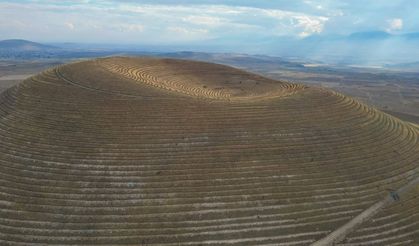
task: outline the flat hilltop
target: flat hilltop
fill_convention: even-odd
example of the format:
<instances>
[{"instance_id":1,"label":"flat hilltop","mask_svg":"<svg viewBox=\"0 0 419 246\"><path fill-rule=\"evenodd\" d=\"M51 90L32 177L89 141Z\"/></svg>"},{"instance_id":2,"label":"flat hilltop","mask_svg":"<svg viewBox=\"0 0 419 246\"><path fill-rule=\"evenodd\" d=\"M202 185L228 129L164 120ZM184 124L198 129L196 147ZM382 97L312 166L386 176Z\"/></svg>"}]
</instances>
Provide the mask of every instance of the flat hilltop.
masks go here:
<instances>
[{"instance_id":1,"label":"flat hilltop","mask_svg":"<svg viewBox=\"0 0 419 246\"><path fill-rule=\"evenodd\" d=\"M290 95L306 88L305 86L278 81L266 78L261 76L223 65L203 62L171 59L117 57L110 59L100 59L96 60L97 66L101 67L114 74L118 75L123 78L132 80L141 84L197 98L232 101L237 100L265 99Z\"/></svg>"},{"instance_id":2,"label":"flat hilltop","mask_svg":"<svg viewBox=\"0 0 419 246\"><path fill-rule=\"evenodd\" d=\"M415 185L419 166L419 129L414 126L332 90L271 79L219 64L171 59L132 57L112 57L73 63L52 68L29 78L0 94L0 245L11 245L310 245L338 232L341 245L416 245L419 241L419 191ZM365 213L364 219L346 231L338 230Z\"/></svg>"}]
</instances>

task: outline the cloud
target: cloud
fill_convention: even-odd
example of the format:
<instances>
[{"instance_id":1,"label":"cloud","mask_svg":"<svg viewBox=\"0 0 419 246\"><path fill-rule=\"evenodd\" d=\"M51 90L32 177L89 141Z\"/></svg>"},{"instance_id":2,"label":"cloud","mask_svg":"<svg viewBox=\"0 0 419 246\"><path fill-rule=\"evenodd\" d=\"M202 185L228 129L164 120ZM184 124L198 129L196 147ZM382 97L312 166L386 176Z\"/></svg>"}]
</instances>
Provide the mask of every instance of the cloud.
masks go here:
<instances>
[{"instance_id":1,"label":"cloud","mask_svg":"<svg viewBox=\"0 0 419 246\"><path fill-rule=\"evenodd\" d=\"M291 32L290 27L295 30L299 37L306 37L317 33L317 34L322 32L324 28L325 24L329 19L328 17L320 16L314 16L296 12L292 12L279 10L262 10L266 15L277 19L281 21L280 26L283 28L288 26L287 30Z\"/></svg>"},{"instance_id":2,"label":"cloud","mask_svg":"<svg viewBox=\"0 0 419 246\"><path fill-rule=\"evenodd\" d=\"M123 23L121 24L113 25L113 27L119 31L124 32L143 32L145 29L144 25L140 24L127 24Z\"/></svg>"},{"instance_id":3,"label":"cloud","mask_svg":"<svg viewBox=\"0 0 419 246\"><path fill-rule=\"evenodd\" d=\"M388 25L386 30L389 32L401 30L403 29L403 20L399 18L394 18L396 19L391 19L387 21Z\"/></svg>"},{"instance_id":4,"label":"cloud","mask_svg":"<svg viewBox=\"0 0 419 246\"><path fill-rule=\"evenodd\" d=\"M198 34L204 34L208 33L208 30L202 29L194 29L182 27L168 27L167 30L171 32L185 34L189 35Z\"/></svg>"},{"instance_id":5,"label":"cloud","mask_svg":"<svg viewBox=\"0 0 419 246\"><path fill-rule=\"evenodd\" d=\"M70 22L67 22L66 24L65 22L65 26L70 30L74 30L75 28L74 24Z\"/></svg>"},{"instance_id":6,"label":"cloud","mask_svg":"<svg viewBox=\"0 0 419 246\"><path fill-rule=\"evenodd\" d=\"M150 23L146 26L152 26L152 29L172 32L176 29L179 35L188 35L188 37L195 37L200 40L197 35L191 35L191 33L205 33L204 37L212 38L215 37L231 39L231 35L237 35L241 37L248 35L279 36L288 36L305 37L313 34L322 32L326 22L330 19L324 16L309 15L304 13L292 11L286 11L278 9L268 9L256 7L251 7L224 5L199 5L193 4L185 5L153 4L137 4L125 2L115 7L120 13L142 19L145 22ZM170 28L166 28L167 23L171 24ZM171 27L176 26L175 29Z\"/></svg>"},{"instance_id":7,"label":"cloud","mask_svg":"<svg viewBox=\"0 0 419 246\"><path fill-rule=\"evenodd\" d=\"M61 0L0 0L0 36L7 38L17 36L37 40L41 37L45 40L61 41L106 42L156 43L163 42L170 44L172 40L180 40L182 37L190 41L215 40L225 40L229 42L243 42L249 38L261 40L283 36L301 38L316 34L349 34L355 32L377 30L417 32L419 24L417 19L419 3L409 3L415 7L397 8L403 0L391 1L378 1L366 5L364 0L297 0L293 1L281 0L274 1L268 0L249 1L241 0L144 0L140 1L130 0ZM21 25L17 29L13 23L26 23L27 26ZM403 19L393 18L402 15Z\"/></svg>"},{"instance_id":8,"label":"cloud","mask_svg":"<svg viewBox=\"0 0 419 246\"><path fill-rule=\"evenodd\" d=\"M196 25L202 25L206 26L215 27L225 24L229 21L228 20L217 17L209 16L204 16L192 15L183 18L181 19L185 22Z\"/></svg>"},{"instance_id":9,"label":"cloud","mask_svg":"<svg viewBox=\"0 0 419 246\"><path fill-rule=\"evenodd\" d=\"M250 36L255 37L284 36L303 37L322 32L329 17L273 8L264 8L260 6L224 5L219 1L208 1L216 4L197 4L193 1L185 1L181 4L158 3L139 3L135 1L92 1L80 0L76 1L34 0L23 0L19 2L0 1L0 23L6 19L5 12L20 21L31 23L31 30L23 31L19 35L28 36L32 33L36 37L42 29L42 37L60 38L64 41L79 39L91 42L99 42L104 39L109 41L124 42L163 42L169 43L173 40L177 40L183 37L188 40L223 39L232 40ZM66 29L62 29L59 24L63 18ZM69 30L73 32L64 32Z\"/></svg>"},{"instance_id":10,"label":"cloud","mask_svg":"<svg viewBox=\"0 0 419 246\"><path fill-rule=\"evenodd\" d=\"M311 18L308 16L298 16L294 18L298 21L297 22L296 27L300 27L304 30L303 31L299 33L299 36L303 38L309 36L313 34L318 34L322 32L324 28L325 22L329 19L325 17Z\"/></svg>"}]
</instances>

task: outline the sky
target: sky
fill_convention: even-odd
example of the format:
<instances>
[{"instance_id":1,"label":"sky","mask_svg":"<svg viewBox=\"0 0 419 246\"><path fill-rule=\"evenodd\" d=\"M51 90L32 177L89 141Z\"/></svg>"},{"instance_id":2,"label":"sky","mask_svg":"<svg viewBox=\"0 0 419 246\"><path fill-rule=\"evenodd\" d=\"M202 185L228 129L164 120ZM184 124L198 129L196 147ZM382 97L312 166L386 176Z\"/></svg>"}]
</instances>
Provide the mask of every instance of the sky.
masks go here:
<instances>
[{"instance_id":1,"label":"sky","mask_svg":"<svg viewBox=\"0 0 419 246\"><path fill-rule=\"evenodd\" d=\"M64 42L138 44L179 44L216 41L220 43L257 39L268 39L282 37L301 39L317 35L350 35L351 33L373 31L384 31L395 35L415 32L419 32L419 1L413 0L258 0L254 1L242 0L152 0L137 1L131 0L77 0L73 1L61 0L0 0L0 39L19 38L42 42Z\"/></svg>"}]
</instances>

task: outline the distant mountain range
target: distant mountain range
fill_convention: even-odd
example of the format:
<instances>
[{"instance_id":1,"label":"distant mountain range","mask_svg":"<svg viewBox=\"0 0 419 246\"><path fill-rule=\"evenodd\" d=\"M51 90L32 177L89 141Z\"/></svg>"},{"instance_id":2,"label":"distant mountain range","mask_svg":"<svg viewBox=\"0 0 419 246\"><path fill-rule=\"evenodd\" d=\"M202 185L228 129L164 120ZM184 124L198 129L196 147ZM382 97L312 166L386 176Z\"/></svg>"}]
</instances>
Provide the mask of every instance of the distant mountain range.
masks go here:
<instances>
[{"instance_id":1,"label":"distant mountain range","mask_svg":"<svg viewBox=\"0 0 419 246\"><path fill-rule=\"evenodd\" d=\"M178 53L182 51L221 53L238 53L255 54L280 57L294 61L301 60L340 65L364 65L383 66L402 64L402 66L413 63L415 68L419 58L419 33L393 34L381 31L372 31L354 33L347 35L315 35L305 38L298 38L286 36L261 38L257 36L245 37L239 40L235 39L228 40L224 39L218 39L180 44L167 45L137 44L126 45L122 44L99 44L65 43L42 44L25 40L15 39L0 41L0 59L34 59L95 57L119 54L137 55L146 54L156 55L167 53Z\"/></svg>"},{"instance_id":2,"label":"distant mountain range","mask_svg":"<svg viewBox=\"0 0 419 246\"><path fill-rule=\"evenodd\" d=\"M347 35L327 34L314 35L304 38L286 36L268 37L263 38L256 35L243 37L239 41L235 39L228 40L224 39L216 39L199 43L186 45L177 48L180 50L209 51L212 52L236 52L252 54L258 54L282 57L288 59L292 59L296 58L301 59L319 61L330 64L349 65L372 65L383 66L387 64L406 63L419 61L419 33L397 34L393 34L381 31L371 31L367 32L358 32Z\"/></svg>"},{"instance_id":3,"label":"distant mountain range","mask_svg":"<svg viewBox=\"0 0 419 246\"><path fill-rule=\"evenodd\" d=\"M58 45L43 44L26 40L18 39L10 39L1 41L0 42L0 59L11 60L25 60L48 59L62 60L69 59L88 58L92 58L112 55L118 53L118 51L110 49L103 49L99 50L91 48L87 48L81 44L79 45L75 44L71 47L67 47L64 42L62 46Z\"/></svg>"},{"instance_id":4,"label":"distant mountain range","mask_svg":"<svg viewBox=\"0 0 419 246\"><path fill-rule=\"evenodd\" d=\"M54 46L42 44L30 41L18 39L8 39L10 40L6 40L0 41L0 50L4 50L18 52L26 52L43 51L56 50L60 48Z\"/></svg>"},{"instance_id":5,"label":"distant mountain range","mask_svg":"<svg viewBox=\"0 0 419 246\"><path fill-rule=\"evenodd\" d=\"M285 57L293 57L293 56L322 61L327 63L340 64L375 64L379 65L401 63L415 62L419 60L419 33L411 33L398 35L380 31L373 31L369 32L363 32L353 33L349 35L315 35L302 39L291 39L287 37L281 37L260 41L258 46L263 46L270 54Z\"/></svg>"}]
</instances>

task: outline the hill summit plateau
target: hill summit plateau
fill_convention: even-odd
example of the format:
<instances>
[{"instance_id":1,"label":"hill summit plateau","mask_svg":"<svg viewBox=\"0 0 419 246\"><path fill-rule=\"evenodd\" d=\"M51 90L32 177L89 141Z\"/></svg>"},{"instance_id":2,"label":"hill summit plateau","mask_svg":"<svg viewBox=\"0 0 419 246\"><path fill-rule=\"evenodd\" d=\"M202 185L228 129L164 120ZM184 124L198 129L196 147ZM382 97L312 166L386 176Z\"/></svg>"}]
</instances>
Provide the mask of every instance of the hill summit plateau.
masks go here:
<instances>
[{"instance_id":1,"label":"hill summit plateau","mask_svg":"<svg viewBox=\"0 0 419 246\"><path fill-rule=\"evenodd\" d=\"M26 245L312 245L417 245L419 241L419 192L418 181L419 155L418 128L331 90L269 79L237 69L217 64L168 59L113 57L75 63L49 69L0 94L0 245Z\"/></svg>"}]
</instances>

